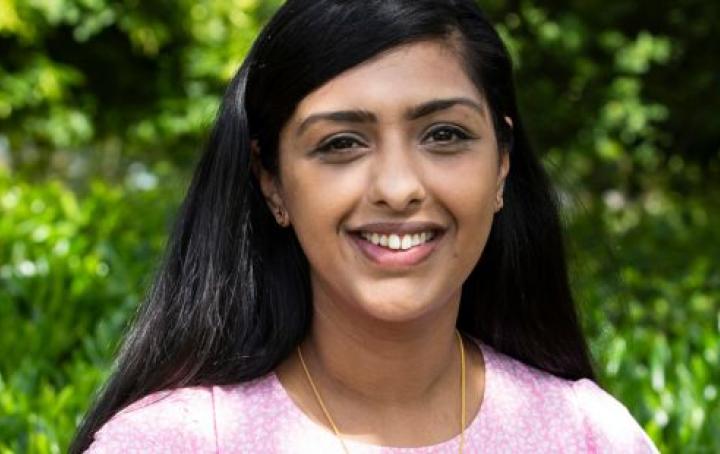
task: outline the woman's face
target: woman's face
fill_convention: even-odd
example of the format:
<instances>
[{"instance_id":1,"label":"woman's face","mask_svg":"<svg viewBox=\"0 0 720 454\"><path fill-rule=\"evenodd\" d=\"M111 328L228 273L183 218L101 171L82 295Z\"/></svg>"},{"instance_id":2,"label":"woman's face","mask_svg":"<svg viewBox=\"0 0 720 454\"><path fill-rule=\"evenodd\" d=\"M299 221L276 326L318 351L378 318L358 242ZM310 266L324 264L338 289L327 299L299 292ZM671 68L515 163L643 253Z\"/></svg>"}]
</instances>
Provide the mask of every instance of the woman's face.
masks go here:
<instances>
[{"instance_id":1,"label":"woman's face","mask_svg":"<svg viewBox=\"0 0 720 454\"><path fill-rule=\"evenodd\" d=\"M463 69L457 52L446 43L428 41L401 46L341 74L305 97L280 133L279 182L265 174L262 178L264 192L270 204L284 208L310 264L314 302L385 321L410 321L459 302L460 288L484 250L495 212L499 209L503 182L510 166L506 154L499 152L487 104Z\"/></svg>"}]
</instances>

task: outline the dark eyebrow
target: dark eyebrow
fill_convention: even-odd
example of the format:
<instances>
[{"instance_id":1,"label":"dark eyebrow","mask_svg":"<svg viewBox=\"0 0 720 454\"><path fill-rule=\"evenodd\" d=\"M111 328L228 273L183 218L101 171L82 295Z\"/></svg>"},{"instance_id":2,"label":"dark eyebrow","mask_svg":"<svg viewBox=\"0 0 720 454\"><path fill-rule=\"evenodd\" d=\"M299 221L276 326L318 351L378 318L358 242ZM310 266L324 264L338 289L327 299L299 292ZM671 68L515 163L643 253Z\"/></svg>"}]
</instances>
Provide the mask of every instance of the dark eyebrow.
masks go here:
<instances>
[{"instance_id":1,"label":"dark eyebrow","mask_svg":"<svg viewBox=\"0 0 720 454\"><path fill-rule=\"evenodd\" d=\"M298 136L304 132L310 124L318 121L327 120L336 122L351 123L358 123L377 122L377 117L371 112L363 110L347 110L345 111L323 112L310 115L301 123L297 131Z\"/></svg>"},{"instance_id":2,"label":"dark eyebrow","mask_svg":"<svg viewBox=\"0 0 720 454\"><path fill-rule=\"evenodd\" d=\"M458 97L459 98L436 99L408 109L405 115L408 120L415 120L442 110L448 109L456 105L465 105L479 112L483 117L485 114L483 106L470 98Z\"/></svg>"},{"instance_id":3,"label":"dark eyebrow","mask_svg":"<svg viewBox=\"0 0 720 454\"><path fill-rule=\"evenodd\" d=\"M357 109L355 110L350 110L327 112L322 112L311 115L304 119L298 128L296 134L299 136L313 123L324 120L329 121L347 123L372 123L377 122L377 116L373 113L366 110ZM405 112L406 119L411 120L415 120L442 110L448 109L456 105L464 105L472 108L484 116L484 111L483 106L469 98L460 97L456 98L437 99L426 102L417 106L412 107Z\"/></svg>"}]
</instances>

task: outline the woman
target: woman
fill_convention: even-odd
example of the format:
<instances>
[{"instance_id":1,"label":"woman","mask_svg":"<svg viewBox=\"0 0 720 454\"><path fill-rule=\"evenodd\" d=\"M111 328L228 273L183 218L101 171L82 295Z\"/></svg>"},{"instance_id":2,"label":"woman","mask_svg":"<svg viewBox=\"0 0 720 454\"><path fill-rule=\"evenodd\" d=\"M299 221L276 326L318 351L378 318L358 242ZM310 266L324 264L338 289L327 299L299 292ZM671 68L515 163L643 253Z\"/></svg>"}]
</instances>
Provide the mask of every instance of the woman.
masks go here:
<instances>
[{"instance_id":1,"label":"woman","mask_svg":"<svg viewBox=\"0 0 720 454\"><path fill-rule=\"evenodd\" d=\"M471 0L289 0L262 31L225 95L211 139L197 169L169 243L165 263L121 351L116 370L78 432L71 452L242 452L655 452L654 446L624 407L597 386L569 289L558 217L546 176L530 148L516 107L510 59L499 37Z\"/></svg>"}]
</instances>

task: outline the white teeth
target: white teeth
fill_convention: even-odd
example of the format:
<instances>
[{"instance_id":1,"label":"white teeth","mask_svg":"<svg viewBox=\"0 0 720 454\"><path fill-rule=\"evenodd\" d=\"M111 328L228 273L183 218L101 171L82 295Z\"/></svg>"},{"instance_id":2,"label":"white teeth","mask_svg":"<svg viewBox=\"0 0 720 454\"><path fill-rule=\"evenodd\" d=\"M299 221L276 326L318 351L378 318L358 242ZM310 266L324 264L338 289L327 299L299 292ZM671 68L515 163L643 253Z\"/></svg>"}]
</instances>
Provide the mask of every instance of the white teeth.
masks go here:
<instances>
[{"instance_id":1,"label":"white teeth","mask_svg":"<svg viewBox=\"0 0 720 454\"><path fill-rule=\"evenodd\" d=\"M401 245L401 241L399 236L395 234L391 234L388 239L388 247L395 250L400 249Z\"/></svg>"},{"instance_id":2,"label":"white teeth","mask_svg":"<svg viewBox=\"0 0 720 454\"><path fill-rule=\"evenodd\" d=\"M406 250L424 243L431 240L434 237L433 232L424 232L412 234L406 234L402 236L395 234L382 234L365 232L361 232L362 237L373 244L395 250Z\"/></svg>"}]
</instances>

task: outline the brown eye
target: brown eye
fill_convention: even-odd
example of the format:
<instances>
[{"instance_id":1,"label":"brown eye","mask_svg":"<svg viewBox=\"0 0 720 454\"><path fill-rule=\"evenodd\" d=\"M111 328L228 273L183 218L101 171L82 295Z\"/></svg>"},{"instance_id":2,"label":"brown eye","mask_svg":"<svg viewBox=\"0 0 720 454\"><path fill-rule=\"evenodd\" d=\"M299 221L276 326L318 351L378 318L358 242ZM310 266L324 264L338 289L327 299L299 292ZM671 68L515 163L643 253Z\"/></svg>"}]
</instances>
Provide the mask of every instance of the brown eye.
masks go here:
<instances>
[{"instance_id":1,"label":"brown eye","mask_svg":"<svg viewBox=\"0 0 720 454\"><path fill-rule=\"evenodd\" d=\"M426 136L426 140L433 143L444 144L448 144L469 139L471 137L458 127L445 126L441 126L431 130Z\"/></svg>"},{"instance_id":2,"label":"brown eye","mask_svg":"<svg viewBox=\"0 0 720 454\"><path fill-rule=\"evenodd\" d=\"M356 148L362 147L364 145L354 137L346 136L341 136L332 139L319 146L316 151L323 153L342 152L346 152L351 149Z\"/></svg>"}]
</instances>

